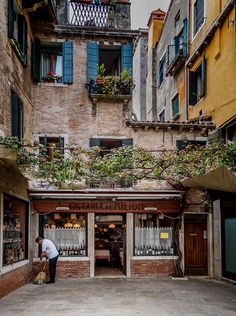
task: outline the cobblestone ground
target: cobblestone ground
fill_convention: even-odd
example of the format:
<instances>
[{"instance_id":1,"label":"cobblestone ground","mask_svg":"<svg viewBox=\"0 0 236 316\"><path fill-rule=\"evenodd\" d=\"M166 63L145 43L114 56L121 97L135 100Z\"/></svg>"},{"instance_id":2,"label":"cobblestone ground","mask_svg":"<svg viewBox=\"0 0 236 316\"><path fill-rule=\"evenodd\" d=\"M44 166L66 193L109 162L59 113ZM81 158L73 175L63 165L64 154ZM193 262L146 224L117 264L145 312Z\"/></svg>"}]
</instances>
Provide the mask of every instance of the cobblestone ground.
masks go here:
<instances>
[{"instance_id":1,"label":"cobblestone ground","mask_svg":"<svg viewBox=\"0 0 236 316\"><path fill-rule=\"evenodd\" d=\"M107 279L93 278L95 279L71 280L58 280L54 285L38 285L28 284L19 289L0 300L0 316L11 316L15 315L26 316L36 316L43 315L52 316L56 315L77 316L123 316L144 315L150 316L154 315L165 316L236 316L236 286L208 279L192 279L185 281L153 278L147 279Z\"/></svg>"}]
</instances>

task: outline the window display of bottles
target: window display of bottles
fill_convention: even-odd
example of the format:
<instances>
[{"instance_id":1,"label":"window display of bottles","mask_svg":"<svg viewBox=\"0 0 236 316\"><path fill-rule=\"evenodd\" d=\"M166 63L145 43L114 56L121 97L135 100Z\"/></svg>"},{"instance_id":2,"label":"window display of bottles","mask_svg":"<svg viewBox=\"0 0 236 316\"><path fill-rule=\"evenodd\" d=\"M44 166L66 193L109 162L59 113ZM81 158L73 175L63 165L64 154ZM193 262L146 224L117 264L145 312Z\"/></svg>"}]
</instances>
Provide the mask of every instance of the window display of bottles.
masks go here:
<instances>
[{"instance_id":1,"label":"window display of bottles","mask_svg":"<svg viewBox=\"0 0 236 316\"><path fill-rule=\"evenodd\" d=\"M59 256L67 257L68 256L86 256L86 246L84 242L78 245L63 245L63 244L59 246L58 250L59 254Z\"/></svg>"},{"instance_id":2,"label":"window display of bottles","mask_svg":"<svg viewBox=\"0 0 236 316\"><path fill-rule=\"evenodd\" d=\"M135 247L135 255L138 256L170 256L174 254L174 250L173 247L168 246L158 247L152 247L151 245L149 246L143 246Z\"/></svg>"}]
</instances>

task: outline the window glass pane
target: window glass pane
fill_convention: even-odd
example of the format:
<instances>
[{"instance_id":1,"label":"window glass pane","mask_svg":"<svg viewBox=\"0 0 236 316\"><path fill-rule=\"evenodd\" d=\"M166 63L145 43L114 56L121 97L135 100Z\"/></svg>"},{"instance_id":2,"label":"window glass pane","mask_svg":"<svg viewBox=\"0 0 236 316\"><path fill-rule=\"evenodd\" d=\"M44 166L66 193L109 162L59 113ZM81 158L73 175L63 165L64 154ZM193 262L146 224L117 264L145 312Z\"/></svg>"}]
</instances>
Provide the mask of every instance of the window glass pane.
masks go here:
<instances>
[{"instance_id":1,"label":"window glass pane","mask_svg":"<svg viewBox=\"0 0 236 316\"><path fill-rule=\"evenodd\" d=\"M200 28L204 21L204 0L197 0L194 5L194 34L196 34Z\"/></svg>"},{"instance_id":2,"label":"window glass pane","mask_svg":"<svg viewBox=\"0 0 236 316\"><path fill-rule=\"evenodd\" d=\"M42 76L46 76L50 71L50 54L48 53L43 52L42 57Z\"/></svg>"},{"instance_id":3,"label":"window glass pane","mask_svg":"<svg viewBox=\"0 0 236 316\"><path fill-rule=\"evenodd\" d=\"M27 258L27 249L28 227L28 206L27 202L5 195L4 198L3 224L3 265L6 265L23 260Z\"/></svg>"},{"instance_id":4,"label":"window glass pane","mask_svg":"<svg viewBox=\"0 0 236 316\"><path fill-rule=\"evenodd\" d=\"M86 234L87 220L85 214L77 213L62 213L64 212L54 213L43 215L43 232L44 238L49 239L53 242L58 249L60 256L86 256L87 252L87 241Z\"/></svg>"},{"instance_id":5,"label":"window glass pane","mask_svg":"<svg viewBox=\"0 0 236 316\"><path fill-rule=\"evenodd\" d=\"M62 66L63 60L62 56L58 55L56 56L55 57L55 68L54 73L58 76L62 76Z\"/></svg>"},{"instance_id":6,"label":"window glass pane","mask_svg":"<svg viewBox=\"0 0 236 316\"><path fill-rule=\"evenodd\" d=\"M225 221L225 269L228 272L236 274L236 218L226 218Z\"/></svg>"},{"instance_id":7,"label":"window glass pane","mask_svg":"<svg viewBox=\"0 0 236 316\"><path fill-rule=\"evenodd\" d=\"M172 98L172 114L174 118L179 112L179 95L177 94L174 98L173 100Z\"/></svg>"},{"instance_id":8,"label":"window glass pane","mask_svg":"<svg viewBox=\"0 0 236 316\"><path fill-rule=\"evenodd\" d=\"M161 214L135 214L135 248L134 255L150 256L155 255L155 256L172 255L174 254L174 245L173 241L174 231L174 219L172 219Z\"/></svg>"}]
</instances>

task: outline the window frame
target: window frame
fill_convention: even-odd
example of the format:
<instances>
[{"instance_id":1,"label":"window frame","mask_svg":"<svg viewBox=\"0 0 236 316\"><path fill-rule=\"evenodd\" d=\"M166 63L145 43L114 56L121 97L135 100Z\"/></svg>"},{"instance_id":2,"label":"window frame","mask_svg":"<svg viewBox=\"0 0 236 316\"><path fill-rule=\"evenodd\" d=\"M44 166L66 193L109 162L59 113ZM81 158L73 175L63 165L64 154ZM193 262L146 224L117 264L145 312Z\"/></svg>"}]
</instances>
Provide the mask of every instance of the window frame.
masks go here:
<instances>
[{"instance_id":1,"label":"window frame","mask_svg":"<svg viewBox=\"0 0 236 316\"><path fill-rule=\"evenodd\" d=\"M167 68L167 52L165 51L161 57L159 61L159 64L158 68L159 66L158 77L158 88L160 87L165 80L166 75L165 75ZM162 74L161 71L161 67L162 69Z\"/></svg>"},{"instance_id":2,"label":"window frame","mask_svg":"<svg viewBox=\"0 0 236 316\"><path fill-rule=\"evenodd\" d=\"M179 117L180 113L180 106L179 93L178 91L172 96L170 101L171 103L171 111L172 119L177 119ZM177 96L178 102L178 112L174 114L173 107L173 102L176 98Z\"/></svg>"},{"instance_id":3,"label":"window frame","mask_svg":"<svg viewBox=\"0 0 236 316\"><path fill-rule=\"evenodd\" d=\"M200 0L195 0L192 5L192 41L196 38L198 34L204 25L205 23L205 17L206 13L205 11L206 9L205 0L201 0L204 2L203 5L203 20L202 24L201 24L196 32L195 31L195 21L196 23L195 14L195 5L197 2L198 1L202 1Z\"/></svg>"},{"instance_id":4,"label":"window frame","mask_svg":"<svg viewBox=\"0 0 236 316\"><path fill-rule=\"evenodd\" d=\"M166 118L166 112L164 107L159 113L158 116L160 122L165 122ZM164 114L163 118L165 119L163 120L161 120L161 115L163 115Z\"/></svg>"},{"instance_id":5,"label":"window frame","mask_svg":"<svg viewBox=\"0 0 236 316\"><path fill-rule=\"evenodd\" d=\"M65 159L65 140L64 136L59 135L61 136L43 135L45 136L40 135L38 140L40 144L44 145L46 149L47 153L48 161L50 162L53 160L54 148L50 146L48 146L48 141L52 140L56 140L56 138L59 145L60 145L61 140L63 143L63 147L58 147L57 145L55 149L57 149L61 152L61 156Z\"/></svg>"},{"instance_id":6,"label":"window frame","mask_svg":"<svg viewBox=\"0 0 236 316\"><path fill-rule=\"evenodd\" d=\"M13 203L21 203L22 206L24 206L24 212L23 216L24 220L24 226L25 226L23 230L19 230L20 234L20 237L17 237L16 234L18 231L15 226L15 230L8 230L8 237L6 232L5 238L4 235L5 230L4 227L4 219L3 222L3 227L2 231L3 235L3 238L1 242L2 250L2 256L0 260L1 263L2 261L2 267L4 268L10 265L24 261L29 259L29 202L27 201L14 196L7 193L3 193L3 219L5 216L5 204L7 199L9 200ZM12 238L19 239L21 240L16 242L20 243L22 247L23 253L24 256L20 259L19 257L20 253L17 250L18 260L4 264L4 249L3 245L4 245L3 239L7 239L7 237L10 238L9 233L13 234L14 231L14 238L12 235ZM14 244L14 241L4 243L7 244ZM21 241L23 238L24 240L24 244L22 245ZM25 235L22 237L21 233Z\"/></svg>"}]
</instances>

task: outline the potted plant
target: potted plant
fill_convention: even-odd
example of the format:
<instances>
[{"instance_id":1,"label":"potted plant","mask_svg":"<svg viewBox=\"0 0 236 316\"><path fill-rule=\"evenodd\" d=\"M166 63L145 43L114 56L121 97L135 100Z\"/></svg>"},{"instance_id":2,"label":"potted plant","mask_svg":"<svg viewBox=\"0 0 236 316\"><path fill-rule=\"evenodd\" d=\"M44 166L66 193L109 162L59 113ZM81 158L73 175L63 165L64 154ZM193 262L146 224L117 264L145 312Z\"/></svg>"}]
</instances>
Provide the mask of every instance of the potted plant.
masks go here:
<instances>
[{"instance_id":1,"label":"potted plant","mask_svg":"<svg viewBox=\"0 0 236 316\"><path fill-rule=\"evenodd\" d=\"M42 81L44 82L53 83L58 82L56 83L61 83L62 81L62 76L59 76L52 72L48 72L47 75L42 77Z\"/></svg>"},{"instance_id":2,"label":"potted plant","mask_svg":"<svg viewBox=\"0 0 236 316\"><path fill-rule=\"evenodd\" d=\"M100 65L97 65L97 76L96 83L100 85L102 85L104 82L104 78L106 70L104 63Z\"/></svg>"}]
</instances>

